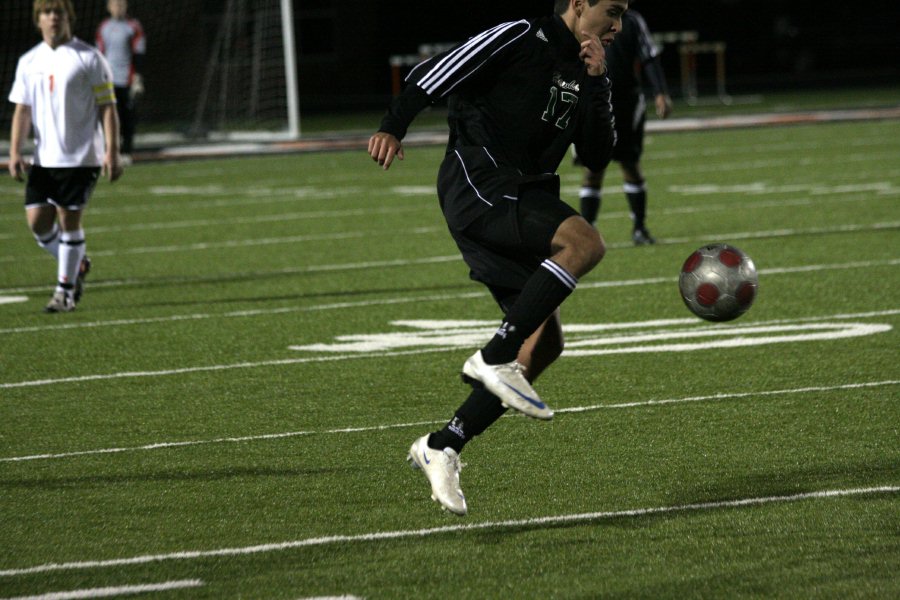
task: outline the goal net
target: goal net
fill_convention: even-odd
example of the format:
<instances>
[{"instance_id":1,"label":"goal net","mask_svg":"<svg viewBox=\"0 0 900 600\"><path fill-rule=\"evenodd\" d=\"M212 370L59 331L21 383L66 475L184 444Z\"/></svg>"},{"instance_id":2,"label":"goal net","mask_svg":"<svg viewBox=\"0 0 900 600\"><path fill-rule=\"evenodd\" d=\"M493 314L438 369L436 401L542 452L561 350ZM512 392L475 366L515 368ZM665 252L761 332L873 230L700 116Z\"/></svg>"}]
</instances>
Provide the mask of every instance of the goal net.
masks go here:
<instances>
[{"instance_id":1,"label":"goal net","mask_svg":"<svg viewBox=\"0 0 900 600\"><path fill-rule=\"evenodd\" d=\"M294 138L299 135L299 108L296 98L296 80L292 79L294 48L290 0L129 0L129 15L141 22L148 43L143 70L146 91L136 104L138 120L138 148L142 138L173 136L185 139L249 139ZM5 98L11 88L18 58L41 40L32 20L30 0L0 3L0 35L5 50L0 54L0 78ZM79 0L74 3L77 16L73 31L74 35L90 43L94 42L96 28L107 15L106 0ZM0 139L7 139L13 105L3 101L0 105ZM288 12L288 20L282 18L283 10Z\"/></svg>"}]
</instances>

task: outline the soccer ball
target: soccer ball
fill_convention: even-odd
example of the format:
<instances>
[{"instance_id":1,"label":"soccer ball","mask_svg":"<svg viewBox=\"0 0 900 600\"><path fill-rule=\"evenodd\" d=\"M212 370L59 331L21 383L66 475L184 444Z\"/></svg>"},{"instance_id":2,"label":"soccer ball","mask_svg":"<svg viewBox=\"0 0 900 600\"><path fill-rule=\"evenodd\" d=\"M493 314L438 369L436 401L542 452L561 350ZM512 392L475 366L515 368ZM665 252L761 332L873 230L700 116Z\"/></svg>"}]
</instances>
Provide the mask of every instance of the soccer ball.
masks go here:
<instances>
[{"instance_id":1,"label":"soccer ball","mask_svg":"<svg viewBox=\"0 0 900 600\"><path fill-rule=\"evenodd\" d=\"M689 256L682 267L679 279L679 290L685 304L694 314L708 321L730 321L740 316L750 308L756 297L758 285L758 273L751 258L735 247L725 244L712 244L701 247Z\"/></svg>"}]
</instances>

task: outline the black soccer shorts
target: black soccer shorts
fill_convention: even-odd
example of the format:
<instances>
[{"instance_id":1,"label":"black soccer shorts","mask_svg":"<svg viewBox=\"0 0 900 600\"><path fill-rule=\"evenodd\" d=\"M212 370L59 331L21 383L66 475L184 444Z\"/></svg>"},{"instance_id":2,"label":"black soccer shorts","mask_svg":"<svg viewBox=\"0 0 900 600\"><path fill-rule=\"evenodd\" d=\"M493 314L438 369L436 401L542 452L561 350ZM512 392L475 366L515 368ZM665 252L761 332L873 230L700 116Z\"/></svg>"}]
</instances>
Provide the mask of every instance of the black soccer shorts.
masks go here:
<instances>
[{"instance_id":1,"label":"black soccer shorts","mask_svg":"<svg viewBox=\"0 0 900 600\"><path fill-rule=\"evenodd\" d=\"M551 256L551 241L562 222L573 216L578 216L578 212L559 198L558 194L547 190L545 186L525 185L519 189L517 200L506 199L498 202L461 231L449 228L470 270L470 278L486 284L502 308L519 293L527 281L545 259Z\"/></svg>"},{"instance_id":2,"label":"black soccer shorts","mask_svg":"<svg viewBox=\"0 0 900 600\"><path fill-rule=\"evenodd\" d=\"M630 99L623 99L613 105L617 140L612 153L612 160L627 163L637 163L640 159L643 152L643 147L646 117L646 103L643 96Z\"/></svg>"},{"instance_id":3,"label":"black soccer shorts","mask_svg":"<svg viewBox=\"0 0 900 600\"><path fill-rule=\"evenodd\" d=\"M69 210L80 210L88 201L98 181L101 169L96 167L51 168L35 165L31 169L27 181L25 193L25 207L29 208L49 204Z\"/></svg>"},{"instance_id":4,"label":"black soccer shorts","mask_svg":"<svg viewBox=\"0 0 900 600\"><path fill-rule=\"evenodd\" d=\"M646 122L646 103L643 96L641 97L614 99L613 106L613 114L615 121L616 142L611 156L611 160L622 163L638 163L642 155ZM573 166L583 166L579 156L573 152Z\"/></svg>"}]
</instances>

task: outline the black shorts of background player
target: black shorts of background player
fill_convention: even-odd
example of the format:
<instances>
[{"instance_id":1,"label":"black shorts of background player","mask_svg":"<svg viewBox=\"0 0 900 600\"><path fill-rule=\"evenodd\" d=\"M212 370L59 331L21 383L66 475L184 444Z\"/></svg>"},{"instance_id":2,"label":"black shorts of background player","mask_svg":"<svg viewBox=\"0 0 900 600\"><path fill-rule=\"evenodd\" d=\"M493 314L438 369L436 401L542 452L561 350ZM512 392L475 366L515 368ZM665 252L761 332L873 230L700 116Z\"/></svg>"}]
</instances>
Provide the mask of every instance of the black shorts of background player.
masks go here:
<instances>
[{"instance_id":1,"label":"black shorts of background player","mask_svg":"<svg viewBox=\"0 0 900 600\"><path fill-rule=\"evenodd\" d=\"M623 18L623 29L608 50L607 60L612 87L612 100L617 140L612 159L620 164L623 178L623 189L629 204L632 220L632 240L637 245L656 243L646 226L647 188L640 161L642 155L647 106L643 88L645 83L650 87L656 114L661 119L668 118L673 107L659 59L659 52L641 15L630 8ZM602 187L605 171L585 170L580 196L580 208L582 216L591 223L595 223L602 201Z\"/></svg>"}]
</instances>

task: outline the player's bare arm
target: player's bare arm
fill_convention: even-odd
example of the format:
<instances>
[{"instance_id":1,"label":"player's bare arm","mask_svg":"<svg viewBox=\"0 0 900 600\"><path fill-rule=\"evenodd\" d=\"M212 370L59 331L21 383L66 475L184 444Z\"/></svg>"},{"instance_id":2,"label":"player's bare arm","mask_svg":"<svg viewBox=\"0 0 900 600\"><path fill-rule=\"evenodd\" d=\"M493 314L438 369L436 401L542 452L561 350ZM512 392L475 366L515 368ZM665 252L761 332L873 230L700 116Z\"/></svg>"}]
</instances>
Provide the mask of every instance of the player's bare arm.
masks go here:
<instances>
[{"instance_id":1,"label":"player's bare arm","mask_svg":"<svg viewBox=\"0 0 900 600\"><path fill-rule=\"evenodd\" d=\"M119 125L118 116L114 103L100 105L99 110L104 132L106 147L102 168L102 174L107 177L110 182L113 182L120 178L124 172L119 153Z\"/></svg>"},{"instance_id":2,"label":"player's bare arm","mask_svg":"<svg viewBox=\"0 0 900 600\"><path fill-rule=\"evenodd\" d=\"M401 142L394 135L384 132L377 132L369 139L368 146L368 151L373 160L383 167L384 171L388 169L392 163L395 157L401 160L405 159Z\"/></svg>"},{"instance_id":3,"label":"player's bare arm","mask_svg":"<svg viewBox=\"0 0 900 600\"><path fill-rule=\"evenodd\" d=\"M669 117L673 109L673 104L671 98L666 94L659 94L655 96L655 107L657 116L661 119L665 119Z\"/></svg>"},{"instance_id":4,"label":"player's bare arm","mask_svg":"<svg viewBox=\"0 0 900 600\"><path fill-rule=\"evenodd\" d=\"M11 176L19 181L23 181L27 166L21 154L21 149L23 141L28 134L31 127L31 112L30 107L22 104L16 104L11 126L10 147L8 170Z\"/></svg>"}]
</instances>

